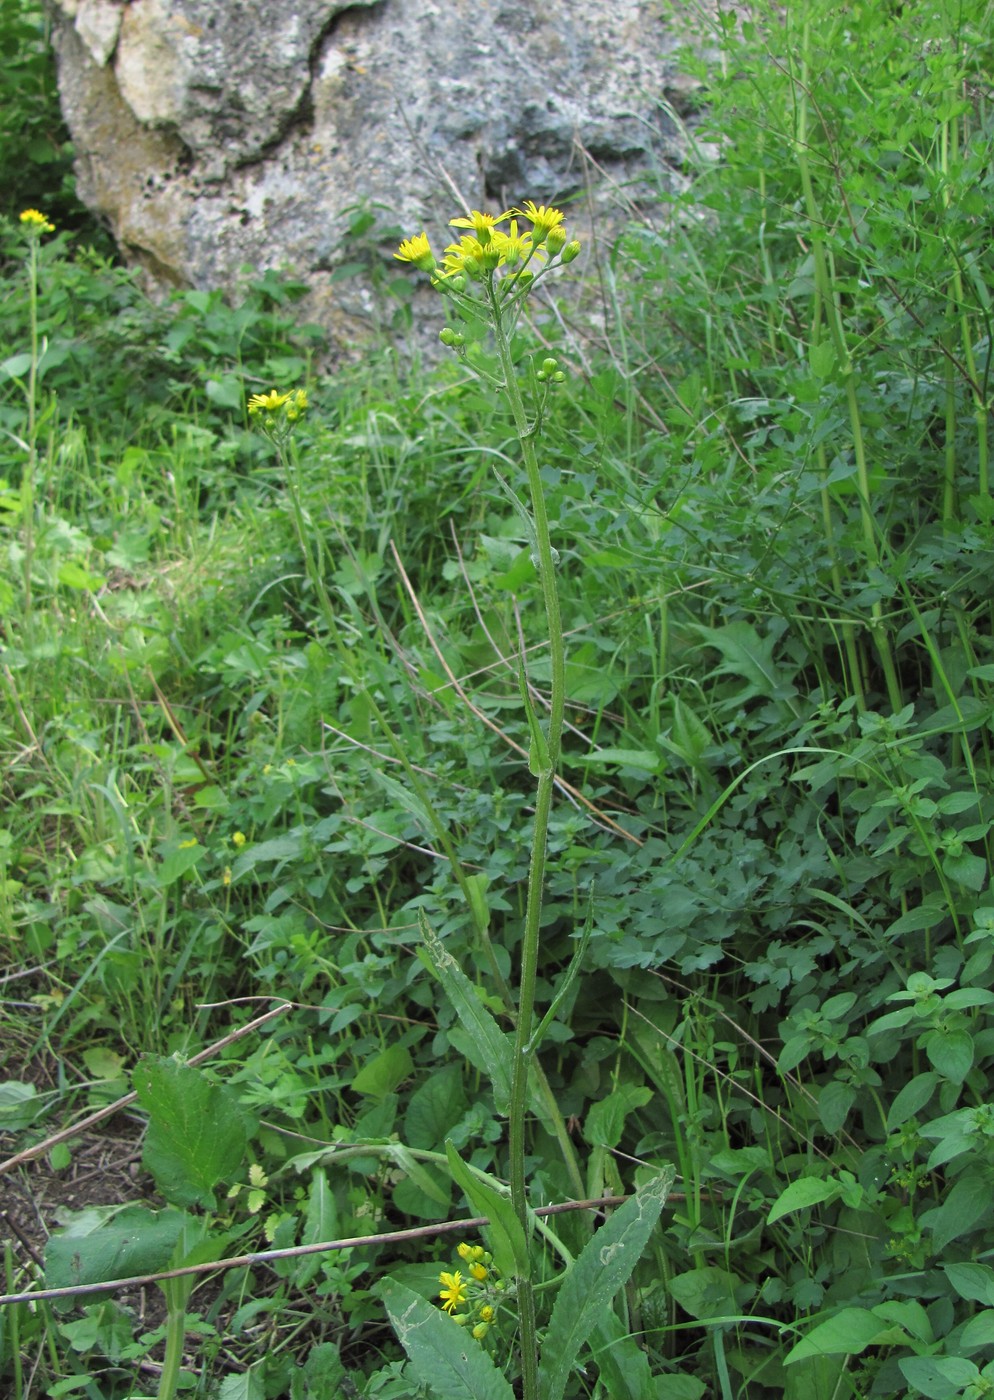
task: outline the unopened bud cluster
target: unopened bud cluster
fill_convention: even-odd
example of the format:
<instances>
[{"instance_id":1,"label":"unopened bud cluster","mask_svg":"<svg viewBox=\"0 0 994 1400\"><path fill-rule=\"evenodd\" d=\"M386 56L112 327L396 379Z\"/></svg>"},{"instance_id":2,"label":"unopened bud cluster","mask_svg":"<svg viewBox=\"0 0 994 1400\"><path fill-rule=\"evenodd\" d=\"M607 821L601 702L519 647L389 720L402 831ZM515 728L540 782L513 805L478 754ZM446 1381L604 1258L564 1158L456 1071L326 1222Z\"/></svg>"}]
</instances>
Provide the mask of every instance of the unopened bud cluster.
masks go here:
<instances>
[{"instance_id":1,"label":"unopened bud cluster","mask_svg":"<svg viewBox=\"0 0 994 1400\"><path fill-rule=\"evenodd\" d=\"M558 368L558 361L552 357L545 357L536 373L536 378L539 383L561 384L565 382L565 373Z\"/></svg>"}]
</instances>

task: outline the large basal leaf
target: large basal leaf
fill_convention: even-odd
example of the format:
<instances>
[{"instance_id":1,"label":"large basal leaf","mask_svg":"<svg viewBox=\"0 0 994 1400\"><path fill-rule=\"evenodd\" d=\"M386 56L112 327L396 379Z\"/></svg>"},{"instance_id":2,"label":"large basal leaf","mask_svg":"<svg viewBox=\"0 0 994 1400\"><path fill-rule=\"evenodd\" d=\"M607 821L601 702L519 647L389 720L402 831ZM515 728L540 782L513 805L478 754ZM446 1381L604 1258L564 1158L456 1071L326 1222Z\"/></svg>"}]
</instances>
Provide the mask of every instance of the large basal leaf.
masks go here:
<instances>
[{"instance_id":1,"label":"large basal leaf","mask_svg":"<svg viewBox=\"0 0 994 1400\"><path fill-rule=\"evenodd\" d=\"M167 1267L188 1218L184 1212L170 1208L158 1212L133 1204L121 1210L89 1209L81 1212L63 1229L52 1235L45 1248L45 1286L53 1288L70 1287L159 1272Z\"/></svg>"},{"instance_id":2,"label":"large basal leaf","mask_svg":"<svg viewBox=\"0 0 994 1400\"><path fill-rule=\"evenodd\" d=\"M246 1147L246 1125L234 1092L207 1079L199 1070L166 1058L143 1058L134 1071L133 1084L139 1101L149 1114L150 1122L142 1158L167 1200L180 1205L200 1205L212 1210L215 1205L213 1190L219 1183L236 1175L243 1161Z\"/></svg>"},{"instance_id":3,"label":"large basal leaf","mask_svg":"<svg viewBox=\"0 0 994 1400\"><path fill-rule=\"evenodd\" d=\"M439 1400L514 1400L514 1392L489 1355L473 1337L443 1312L403 1285L387 1279L380 1289L391 1323L419 1378Z\"/></svg>"},{"instance_id":4,"label":"large basal leaf","mask_svg":"<svg viewBox=\"0 0 994 1400\"><path fill-rule=\"evenodd\" d=\"M543 1400L561 1400L572 1368L580 1351L616 1292L628 1281L658 1220L674 1178L674 1170L670 1168L635 1193L586 1244L581 1254L567 1272L557 1296L543 1346L539 1372L539 1392Z\"/></svg>"}]
</instances>

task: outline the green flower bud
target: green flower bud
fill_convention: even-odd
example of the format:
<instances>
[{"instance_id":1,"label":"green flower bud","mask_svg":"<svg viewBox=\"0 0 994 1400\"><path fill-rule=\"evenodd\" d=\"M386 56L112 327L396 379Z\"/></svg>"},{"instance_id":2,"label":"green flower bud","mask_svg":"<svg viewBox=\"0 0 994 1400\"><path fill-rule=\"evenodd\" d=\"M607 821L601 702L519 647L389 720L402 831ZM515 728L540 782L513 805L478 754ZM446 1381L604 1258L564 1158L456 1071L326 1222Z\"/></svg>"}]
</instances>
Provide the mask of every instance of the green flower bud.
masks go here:
<instances>
[{"instance_id":1,"label":"green flower bud","mask_svg":"<svg viewBox=\"0 0 994 1400\"><path fill-rule=\"evenodd\" d=\"M562 264L567 264L573 261L579 254L581 247L580 242L574 239L565 245L562 250L560 255Z\"/></svg>"},{"instance_id":2,"label":"green flower bud","mask_svg":"<svg viewBox=\"0 0 994 1400\"><path fill-rule=\"evenodd\" d=\"M465 256L462 261L462 266L465 273L470 277L477 280L482 276L482 268L480 263L475 257L469 256Z\"/></svg>"},{"instance_id":3,"label":"green flower bud","mask_svg":"<svg viewBox=\"0 0 994 1400\"><path fill-rule=\"evenodd\" d=\"M556 359L551 357L546 357L542 363L542 370L548 375L554 374L558 367L558 363Z\"/></svg>"},{"instance_id":4,"label":"green flower bud","mask_svg":"<svg viewBox=\"0 0 994 1400\"><path fill-rule=\"evenodd\" d=\"M566 230L560 224L550 230L546 239L546 243L549 253L553 256L560 252L566 242L567 237Z\"/></svg>"},{"instance_id":5,"label":"green flower bud","mask_svg":"<svg viewBox=\"0 0 994 1400\"><path fill-rule=\"evenodd\" d=\"M559 384L565 382L566 376L563 371L559 370L552 375L552 379L554 383Z\"/></svg>"}]
</instances>

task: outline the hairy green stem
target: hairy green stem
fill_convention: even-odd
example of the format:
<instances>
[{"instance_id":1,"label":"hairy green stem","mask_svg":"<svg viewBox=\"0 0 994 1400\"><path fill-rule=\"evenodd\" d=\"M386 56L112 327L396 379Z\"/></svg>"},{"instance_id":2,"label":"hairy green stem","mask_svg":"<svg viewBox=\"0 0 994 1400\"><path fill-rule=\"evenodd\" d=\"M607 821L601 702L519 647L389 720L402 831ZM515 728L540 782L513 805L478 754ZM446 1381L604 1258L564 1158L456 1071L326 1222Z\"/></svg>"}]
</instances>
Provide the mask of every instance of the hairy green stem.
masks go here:
<instances>
[{"instance_id":1,"label":"hairy green stem","mask_svg":"<svg viewBox=\"0 0 994 1400\"><path fill-rule=\"evenodd\" d=\"M185 1305L169 1306L167 1312L165 1349L164 1360L157 1393L157 1400L174 1400L180 1373L186 1326L186 1314Z\"/></svg>"},{"instance_id":2,"label":"hairy green stem","mask_svg":"<svg viewBox=\"0 0 994 1400\"><path fill-rule=\"evenodd\" d=\"M30 234L28 276L30 334L30 360L27 389L27 438L28 456L20 489L21 512L23 524L23 565L24 621L26 632L31 621L32 603L32 577L34 542L34 502L36 469L38 338L37 290L38 276L38 250L40 235Z\"/></svg>"},{"instance_id":3,"label":"hairy green stem","mask_svg":"<svg viewBox=\"0 0 994 1400\"><path fill-rule=\"evenodd\" d=\"M524 930L522 939L509 1122L510 1180L512 1203L519 1220L527 1231L527 1193L525 1167L525 1125L529 1072L535 1049L531 1047L540 939L548 827L552 807L555 775L559 760L565 701L565 654L553 552L543 486L534 440L534 428L528 421L511 354L510 338L503 319L503 309L492 276L487 277L486 288L505 393L519 439L528 483L537 554L536 564L543 595L551 661L551 684L549 718L545 736L546 748L538 778ZM518 1280L523 1400L538 1400L538 1356L533 1285L530 1278Z\"/></svg>"}]
</instances>

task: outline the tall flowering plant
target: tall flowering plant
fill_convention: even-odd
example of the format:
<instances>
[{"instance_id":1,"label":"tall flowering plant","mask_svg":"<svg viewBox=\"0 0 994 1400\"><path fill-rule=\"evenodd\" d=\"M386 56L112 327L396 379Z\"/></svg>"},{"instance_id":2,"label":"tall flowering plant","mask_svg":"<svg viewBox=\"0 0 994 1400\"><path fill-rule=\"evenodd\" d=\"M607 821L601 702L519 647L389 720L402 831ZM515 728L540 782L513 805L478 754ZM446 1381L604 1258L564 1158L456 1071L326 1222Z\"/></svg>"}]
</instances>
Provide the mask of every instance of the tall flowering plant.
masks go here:
<instances>
[{"instance_id":1,"label":"tall flowering plant","mask_svg":"<svg viewBox=\"0 0 994 1400\"><path fill-rule=\"evenodd\" d=\"M507 1359L519 1371L523 1400L561 1400L574 1358L601 1321L612 1294L627 1280L661 1211L672 1174L659 1178L626 1203L571 1266L560 1287L544 1337L541 1362L530 1236L533 1223L527 1194L525 1117L531 1072L542 1036L579 966L583 940L556 998L537 1025L536 996L548 830L560 758L565 698L565 651L556 574L559 556L553 545L538 450L547 397L567 378L552 355L536 363L528 406L512 355L512 340L525 302L539 282L577 259L581 244L568 235L562 210L529 202L498 214L474 210L449 221L458 234L437 258L425 231L404 240L394 256L428 276L432 285L470 324L483 320L492 334L497 361L496 374L469 353L464 332L446 324L439 339L503 395L516 429L525 479L524 499L499 477L501 486L526 524L541 592L551 667L547 720L542 724L533 710L522 658L519 686L530 730L529 768L536 781L535 812L524 927L517 970L513 1037L499 1029L424 918L421 926L428 958L468 1033L485 1049L498 1109L507 1113L510 1194L463 1162L448 1143L449 1170L476 1210L489 1218L492 1254L464 1245L459 1252L469 1271L442 1272L441 1312L397 1283L383 1289L387 1308L402 1344L433 1392L452 1400L485 1394L495 1400L510 1400L513 1392L482 1345L494 1321L499 1296L476 1297L480 1288L500 1285L500 1303L512 1293L518 1316L517 1354ZM479 1345L467 1344L444 1316L461 1323ZM602 1262L608 1235L617 1236L609 1267Z\"/></svg>"}]
</instances>

